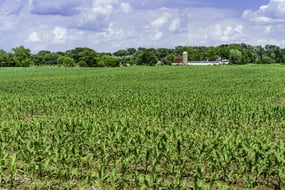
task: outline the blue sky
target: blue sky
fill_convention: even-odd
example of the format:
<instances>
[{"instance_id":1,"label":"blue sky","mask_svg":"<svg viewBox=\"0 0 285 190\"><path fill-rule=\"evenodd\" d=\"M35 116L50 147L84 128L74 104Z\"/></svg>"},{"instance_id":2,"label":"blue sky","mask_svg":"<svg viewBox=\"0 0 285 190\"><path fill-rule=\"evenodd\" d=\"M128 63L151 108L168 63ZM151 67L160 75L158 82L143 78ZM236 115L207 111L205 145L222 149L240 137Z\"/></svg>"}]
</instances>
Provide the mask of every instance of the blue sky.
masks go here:
<instances>
[{"instance_id":1,"label":"blue sky","mask_svg":"<svg viewBox=\"0 0 285 190\"><path fill-rule=\"evenodd\" d=\"M285 48L285 0L163 0L0 0L0 48L9 51L14 47L23 45L35 52L40 50L63 51L77 47L87 47L92 48L99 52L113 52L117 50L132 47L136 48L141 47L157 47L173 48L179 45L187 45L192 46L199 45L208 46L229 43L245 43L255 45L275 44Z\"/></svg>"}]
</instances>

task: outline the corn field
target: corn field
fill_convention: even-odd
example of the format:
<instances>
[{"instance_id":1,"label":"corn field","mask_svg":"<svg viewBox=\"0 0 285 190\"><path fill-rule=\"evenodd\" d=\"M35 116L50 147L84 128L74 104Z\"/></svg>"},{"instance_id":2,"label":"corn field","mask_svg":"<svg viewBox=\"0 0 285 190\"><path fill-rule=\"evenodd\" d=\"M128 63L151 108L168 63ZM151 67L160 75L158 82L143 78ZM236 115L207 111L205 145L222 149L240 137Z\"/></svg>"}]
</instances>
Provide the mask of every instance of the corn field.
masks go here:
<instances>
[{"instance_id":1,"label":"corn field","mask_svg":"<svg viewBox=\"0 0 285 190\"><path fill-rule=\"evenodd\" d=\"M285 67L281 65L245 65L247 66L156 67L101 68L97 69L45 67L37 68L0 68L0 188L7 189L246 189L250 188L265 189L285 189Z\"/></svg>"}]
</instances>

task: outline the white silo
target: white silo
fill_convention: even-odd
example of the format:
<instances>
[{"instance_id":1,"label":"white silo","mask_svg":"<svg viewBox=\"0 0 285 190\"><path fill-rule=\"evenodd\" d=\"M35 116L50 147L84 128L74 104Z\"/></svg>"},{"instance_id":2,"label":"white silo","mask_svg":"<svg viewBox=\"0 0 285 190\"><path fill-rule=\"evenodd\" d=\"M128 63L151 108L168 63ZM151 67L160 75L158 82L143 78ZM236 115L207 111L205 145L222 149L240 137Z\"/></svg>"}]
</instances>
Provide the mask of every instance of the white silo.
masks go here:
<instances>
[{"instance_id":1,"label":"white silo","mask_svg":"<svg viewBox=\"0 0 285 190\"><path fill-rule=\"evenodd\" d=\"M182 57L183 61L183 65L187 65L188 61L188 53L185 51L184 50Z\"/></svg>"}]
</instances>

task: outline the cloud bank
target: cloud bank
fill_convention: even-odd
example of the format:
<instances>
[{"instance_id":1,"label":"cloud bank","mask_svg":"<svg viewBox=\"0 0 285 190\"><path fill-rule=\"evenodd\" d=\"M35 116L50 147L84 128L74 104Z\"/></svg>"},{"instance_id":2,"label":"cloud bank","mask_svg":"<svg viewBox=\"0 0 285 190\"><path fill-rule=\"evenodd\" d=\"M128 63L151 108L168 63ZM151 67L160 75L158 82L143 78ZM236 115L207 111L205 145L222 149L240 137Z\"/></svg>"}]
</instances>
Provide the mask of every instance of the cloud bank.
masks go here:
<instances>
[{"instance_id":1,"label":"cloud bank","mask_svg":"<svg viewBox=\"0 0 285 190\"><path fill-rule=\"evenodd\" d=\"M268 4L260 5L258 9L248 9L240 13L235 10L216 6L212 7L204 1L192 1L179 0L175 1L167 0L158 0L156 1L144 0L139 1L135 0L0 0L0 34L5 37L0 40L0 48L7 50L19 45L23 45L29 48L34 52L44 49L55 51L63 51L77 47L89 47L99 51L106 51L110 52L131 47L161 47L172 48L179 45L202 45L207 46L228 43L245 43L256 45L274 44L285 47L285 35L284 31L285 25L285 0L270 0Z\"/></svg>"}]
</instances>

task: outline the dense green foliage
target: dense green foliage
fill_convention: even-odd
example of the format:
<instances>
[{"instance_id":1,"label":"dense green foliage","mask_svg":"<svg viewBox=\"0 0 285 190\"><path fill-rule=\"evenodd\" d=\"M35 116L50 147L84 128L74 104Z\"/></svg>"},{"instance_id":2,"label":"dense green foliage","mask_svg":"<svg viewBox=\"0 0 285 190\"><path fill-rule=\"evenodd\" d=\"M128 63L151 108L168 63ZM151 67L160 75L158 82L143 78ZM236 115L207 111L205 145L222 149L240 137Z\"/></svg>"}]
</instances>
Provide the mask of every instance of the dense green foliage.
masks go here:
<instances>
[{"instance_id":1,"label":"dense green foliage","mask_svg":"<svg viewBox=\"0 0 285 190\"><path fill-rule=\"evenodd\" d=\"M0 68L0 188L39 189L44 187L54 189L160 189L210 188L214 189L231 188L248 188L279 189L284 188L285 168L285 76L285 68L281 65L243 65L245 66L158 67L100 68L102 69L45 67L29 68Z\"/></svg>"},{"instance_id":2,"label":"dense green foliage","mask_svg":"<svg viewBox=\"0 0 285 190\"><path fill-rule=\"evenodd\" d=\"M31 54L31 50L20 46L12 49L12 52L7 52L3 50L0 50L0 67L23 67L35 65L40 66L46 65L47 66L55 65L67 67L79 66L84 67L100 67L109 66L113 67L127 65L148 65L152 66L158 63L169 65L174 62L177 57L181 56L184 51L188 51L188 59L194 61L199 61L206 60L213 61L219 59L229 59L231 64L235 64L258 63L258 64L285 63L285 50L275 45L257 46L253 46L245 44L225 44L225 45L205 47L195 46L178 46L173 49L161 48L153 49L155 48L129 48L126 50L119 50L113 53L99 53L92 49L88 48L77 48L63 52L52 52L44 50L40 51L36 54Z\"/></svg>"}]
</instances>

